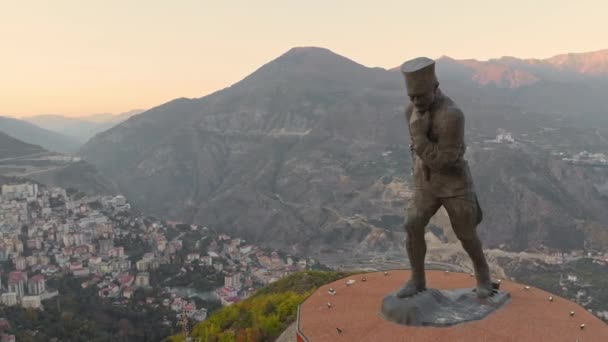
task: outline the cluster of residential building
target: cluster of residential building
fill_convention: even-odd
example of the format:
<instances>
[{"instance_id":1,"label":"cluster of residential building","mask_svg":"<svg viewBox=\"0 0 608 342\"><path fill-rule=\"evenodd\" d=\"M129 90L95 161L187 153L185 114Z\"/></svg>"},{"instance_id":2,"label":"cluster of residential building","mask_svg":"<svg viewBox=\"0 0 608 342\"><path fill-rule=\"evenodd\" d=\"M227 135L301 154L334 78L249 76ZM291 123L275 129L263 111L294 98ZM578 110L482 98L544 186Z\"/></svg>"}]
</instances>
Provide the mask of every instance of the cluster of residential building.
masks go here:
<instances>
[{"instance_id":1,"label":"cluster of residential building","mask_svg":"<svg viewBox=\"0 0 608 342\"><path fill-rule=\"evenodd\" d=\"M44 224L52 215L51 206L55 204L60 196L65 196L65 191L61 189L56 189L40 191L37 184L29 183L24 184L2 185L0 199L0 261L10 261L13 267L9 270L3 270L4 274L0 273L0 303L7 306L20 305L26 308L41 308L41 301L57 296L57 291L47 290L45 270L52 265L50 253L43 252L44 234L38 234L38 230L42 231L51 227ZM28 256L24 255L27 250ZM26 238L22 238L24 234Z\"/></svg>"},{"instance_id":2,"label":"cluster of residential building","mask_svg":"<svg viewBox=\"0 0 608 342\"><path fill-rule=\"evenodd\" d=\"M95 287L97 295L120 305L132 300L135 291L162 285L163 281L151 283L151 276L164 264L180 270L178 276L192 272L195 265L224 278L224 284L211 293L224 305L229 305L248 297L255 289L275 281L292 272L308 269L315 261L280 255L275 251L264 250L239 238L213 233L206 227L190 225L187 232L201 238L191 250L184 250L183 225L177 222L164 222L132 213L125 196L88 196L77 200L68 196L64 188L46 188L33 183L2 185L0 200L0 261L10 261L11 268L0 275L0 303L4 305L20 305L27 308L42 308L43 301L57 295L57 291L46 287L48 279L67 276L82 279L81 288ZM154 307L165 307L175 311L178 319L186 315L193 320L201 321L207 318L207 308L198 308L192 298L181 298L173 289L166 291L156 291L158 297L147 297L142 304ZM146 246L145 254L130 258L131 253L124 241L137 242ZM198 247L203 240L206 247ZM179 224L183 230L176 229Z\"/></svg>"},{"instance_id":3,"label":"cluster of residential building","mask_svg":"<svg viewBox=\"0 0 608 342\"><path fill-rule=\"evenodd\" d=\"M598 166L608 166L608 154L602 153L594 153L586 151L582 151L569 156L563 152L554 152L553 155L559 156L562 160L570 163L579 165Z\"/></svg>"},{"instance_id":4,"label":"cluster of residential building","mask_svg":"<svg viewBox=\"0 0 608 342\"><path fill-rule=\"evenodd\" d=\"M20 304L25 308L30 308L37 309L41 308L41 300L52 298L58 294L55 292L46 292L46 280L44 276L39 274L28 279L27 273L20 271L13 271L8 274L8 279L6 291L1 294L0 301L3 305L10 306Z\"/></svg>"},{"instance_id":5,"label":"cluster of residential building","mask_svg":"<svg viewBox=\"0 0 608 342\"><path fill-rule=\"evenodd\" d=\"M608 265L608 252L594 252L579 250L575 250L568 252L562 252L548 251L544 251L543 261L548 264L555 265L560 265L575 261L583 258L592 260L595 263L601 265Z\"/></svg>"},{"instance_id":6,"label":"cluster of residential building","mask_svg":"<svg viewBox=\"0 0 608 342\"><path fill-rule=\"evenodd\" d=\"M316 261L303 259L295 260L290 256L282 257L275 251L270 252L262 250L259 246L247 244L241 238L232 238L225 234L220 234L217 239L212 241L208 246L207 255L199 258L204 264L212 265L217 270L222 271L224 275L224 286L219 288L215 291L223 306L230 305L248 297L259 287L269 284L291 273L304 270L310 267Z\"/></svg>"}]
</instances>

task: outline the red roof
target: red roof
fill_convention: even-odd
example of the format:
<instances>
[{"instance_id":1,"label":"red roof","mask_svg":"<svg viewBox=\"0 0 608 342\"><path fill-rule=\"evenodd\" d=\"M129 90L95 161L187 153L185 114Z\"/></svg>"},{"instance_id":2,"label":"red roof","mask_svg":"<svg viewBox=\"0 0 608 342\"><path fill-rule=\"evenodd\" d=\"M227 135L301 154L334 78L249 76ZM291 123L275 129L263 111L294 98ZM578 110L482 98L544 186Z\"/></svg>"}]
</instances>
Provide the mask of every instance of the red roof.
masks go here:
<instances>
[{"instance_id":1,"label":"red roof","mask_svg":"<svg viewBox=\"0 0 608 342\"><path fill-rule=\"evenodd\" d=\"M122 274L117 277L119 282L122 284L126 284L133 281L134 280L134 276L127 274Z\"/></svg>"},{"instance_id":2,"label":"red roof","mask_svg":"<svg viewBox=\"0 0 608 342\"><path fill-rule=\"evenodd\" d=\"M469 342L484 341L512 342L521 341L608 341L608 325L577 304L565 299L533 287L525 290L524 285L509 281L502 281L501 289L509 292L512 298L506 305L484 319L447 327L417 327L400 325L386 320L380 316L380 308L383 297L402 286L409 276L411 272L403 270L388 271L388 276L384 276L382 272L369 273L348 277L323 286L314 293L300 306L299 323L299 332L310 341L465 341ZM441 289L474 287L475 279L467 274L441 271L428 271L427 276L427 286ZM349 286L345 285L347 279L356 279L356 284ZM330 287L336 290L336 295L332 296L327 292ZM574 311L576 315L570 316L570 311ZM328 302L332 304L331 308L326 307ZM367 281L360 281L364 275ZM581 324L585 324L584 330L580 328ZM549 296L553 296L553 301L548 300ZM339 335L336 328L342 329Z\"/></svg>"},{"instance_id":3,"label":"red roof","mask_svg":"<svg viewBox=\"0 0 608 342\"><path fill-rule=\"evenodd\" d=\"M18 281L25 280L25 275L23 272L19 271L9 272L9 281Z\"/></svg>"},{"instance_id":4,"label":"red roof","mask_svg":"<svg viewBox=\"0 0 608 342\"><path fill-rule=\"evenodd\" d=\"M45 281L45 277L44 276L39 274L40 275L37 275L33 276L30 280L30 282L41 282Z\"/></svg>"},{"instance_id":5,"label":"red roof","mask_svg":"<svg viewBox=\"0 0 608 342\"><path fill-rule=\"evenodd\" d=\"M240 301L241 299L237 296L233 297L230 297L224 298L224 301L232 303L236 303Z\"/></svg>"}]
</instances>

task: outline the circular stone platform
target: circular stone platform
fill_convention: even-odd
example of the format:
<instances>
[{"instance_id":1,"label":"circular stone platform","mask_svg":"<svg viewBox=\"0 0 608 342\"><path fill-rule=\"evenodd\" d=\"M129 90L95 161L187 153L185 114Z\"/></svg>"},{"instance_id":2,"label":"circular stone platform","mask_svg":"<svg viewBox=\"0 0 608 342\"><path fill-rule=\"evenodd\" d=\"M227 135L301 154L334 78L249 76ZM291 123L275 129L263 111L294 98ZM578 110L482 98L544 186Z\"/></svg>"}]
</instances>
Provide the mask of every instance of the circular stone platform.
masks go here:
<instances>
[{"instance_id":1,"label":"circular stone platform","mask_svg":"<svg viewBox=\"0 0 608 342\"><path fill-rule=\"evenodd\" d=\"M313 293L300 307L298 321L298 341L414 341L418 342L435 341L464 341L468 342L483 341L503 342L538 341L608 341L608 325L577 304L565 299L533 287L526 289L524 285L503 280L500 290L510 293L511 299L504 306L482 319L445 327L407 326L387 321L380 313L382 303L385 296L399 289L410 276L410 272L406 270L391 270L386 277L382 272L361 274L345 278L323 286ZM475 286L475 278L468 274L438 271L427 271L427 287L438 289L470 288ZM347 280L355 280L354 284L347 285ZM330 288L335 290L334 296L328 292ZM549 301L549 296L553 296L553 301ZM574 310L574 316L569 315ZM586 325L581 330L581 324Z\"/></svg>"}]
</instances>

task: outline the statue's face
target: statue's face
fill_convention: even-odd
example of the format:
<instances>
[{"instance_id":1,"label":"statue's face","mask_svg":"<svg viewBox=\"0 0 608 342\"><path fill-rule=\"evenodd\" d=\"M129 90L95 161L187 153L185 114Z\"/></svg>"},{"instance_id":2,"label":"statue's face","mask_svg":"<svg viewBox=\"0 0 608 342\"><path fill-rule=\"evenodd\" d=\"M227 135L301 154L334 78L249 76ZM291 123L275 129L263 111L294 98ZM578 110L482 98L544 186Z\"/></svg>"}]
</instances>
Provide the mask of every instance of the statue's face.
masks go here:
<instances>
[{"instance_id":1,"label":"statue's face","mask_svg":"<svg viewBox=\"0 0 608 342\"><path fill-rule=\"evenodd\" d=\"M413 104L417 111L427 111L435 99L436 88L432 90L422 93L418 93L408 94L411 102Z\"/></svg>"}]
</instances>

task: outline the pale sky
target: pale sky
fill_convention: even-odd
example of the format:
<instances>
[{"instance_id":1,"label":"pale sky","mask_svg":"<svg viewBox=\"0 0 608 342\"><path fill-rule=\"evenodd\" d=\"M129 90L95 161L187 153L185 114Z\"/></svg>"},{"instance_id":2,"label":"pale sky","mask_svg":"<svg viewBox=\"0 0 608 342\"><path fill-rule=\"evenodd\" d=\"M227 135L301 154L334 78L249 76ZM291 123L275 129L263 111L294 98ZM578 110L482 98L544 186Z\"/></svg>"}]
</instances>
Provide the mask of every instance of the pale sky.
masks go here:
<instances>
[{"instance_id":1,"label":"pale sky","mask_svg":"<svg viewBox=\"0 0 608 342\"><path fill-rule=\"evenodd\" d=\"M504 56L544 58L567 52L587 52L608 48L607 0L437 0L433 1L383 0L366 1L308 0L231 0L217 1L193 0L0 0L0 115L21 116L40 114L63 114L73 116L105 112L119 113L137 108L150 108L178 97L200 97L237 82L264 64L295 46L315 46L324 47L367 66L393 67L410 58L420 56L486 59Z\"/></svg>"}]
</instances>

